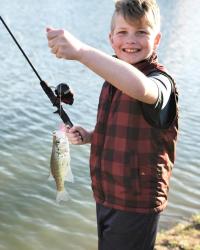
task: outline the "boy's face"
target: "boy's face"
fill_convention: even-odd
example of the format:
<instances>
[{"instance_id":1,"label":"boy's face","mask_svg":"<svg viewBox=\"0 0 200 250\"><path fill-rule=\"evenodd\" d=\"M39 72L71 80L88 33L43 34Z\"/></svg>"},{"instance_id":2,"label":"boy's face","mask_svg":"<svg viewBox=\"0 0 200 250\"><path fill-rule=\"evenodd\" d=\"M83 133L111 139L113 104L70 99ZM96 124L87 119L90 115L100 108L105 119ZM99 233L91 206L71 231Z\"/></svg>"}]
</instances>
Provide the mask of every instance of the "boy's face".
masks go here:
<instances>
[{"instance_id":1,"label":"boy's face","mask_svg":"<svg viewBox=\"0 0 200 250\"><path fill-rule=\"evenodd\" d=\"M116 15L114 22L114 28L112 32L111 32L109 36L111 44L118 58L128 63L133 64L137 63L149 57L155 51L158 46L160 40L161 34L154 31L150 26L146 24L145 20L141 20L140 22L130 23L126 22L124 18L120 15Z\"/></svg>"}]
</instances>

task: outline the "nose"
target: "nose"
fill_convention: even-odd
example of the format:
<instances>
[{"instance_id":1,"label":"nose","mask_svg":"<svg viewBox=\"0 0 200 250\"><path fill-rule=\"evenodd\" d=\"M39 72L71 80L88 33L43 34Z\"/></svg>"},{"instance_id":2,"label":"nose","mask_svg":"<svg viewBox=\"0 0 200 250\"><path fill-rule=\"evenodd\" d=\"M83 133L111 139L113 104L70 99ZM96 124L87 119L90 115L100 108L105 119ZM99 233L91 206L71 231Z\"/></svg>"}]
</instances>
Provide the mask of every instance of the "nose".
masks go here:
<instances>
[{"instance_id":1,"label":"nose","mask_svg":"<svg viewBox=\"0 0 200 250\"><path fill-rule=\"evenodd\" d=\"M127 41L127 44L136 44L137 42L137 40L135 34L131 33L129 35L128 33L127 39L126 43Z\"/></svg>"}]
</instances>

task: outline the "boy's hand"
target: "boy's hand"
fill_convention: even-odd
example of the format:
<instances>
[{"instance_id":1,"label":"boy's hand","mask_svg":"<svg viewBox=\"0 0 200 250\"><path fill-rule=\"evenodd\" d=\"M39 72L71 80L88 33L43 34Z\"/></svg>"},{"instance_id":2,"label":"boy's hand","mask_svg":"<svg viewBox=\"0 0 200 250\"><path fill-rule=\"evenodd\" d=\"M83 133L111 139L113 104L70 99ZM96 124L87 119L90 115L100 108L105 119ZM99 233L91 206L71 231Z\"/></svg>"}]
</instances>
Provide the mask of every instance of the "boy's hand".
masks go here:
<instances>
[{"instance_id":1,"label":"boy's hand","mask_svg":"<svg viewBox=\"0 0 200 250\"><path fill-rule=\"evenodd\" d=\"M71 128L67 128L66 126L66 134L68 138L70 143L76 145L82 145L88 143L92 142L91 141L91 138L92 132L89 132L84 129L84 128L78 126L74 126Z\"/></svg>"},{"instance_id":2,"label":"boy's hand","mask_svg":"<svg viewBox=\"0 0 200 250\"><path fill-rule=\"evenodd\" d=\"M47 28L46 30L47 32L48 46L51 48L51 52L57 56L55 57L72 60L77 60L79 61L81 57L81 48L82 48L84 44L82 43L67 31L62 29Z\"/></svg>"}]
</instances>

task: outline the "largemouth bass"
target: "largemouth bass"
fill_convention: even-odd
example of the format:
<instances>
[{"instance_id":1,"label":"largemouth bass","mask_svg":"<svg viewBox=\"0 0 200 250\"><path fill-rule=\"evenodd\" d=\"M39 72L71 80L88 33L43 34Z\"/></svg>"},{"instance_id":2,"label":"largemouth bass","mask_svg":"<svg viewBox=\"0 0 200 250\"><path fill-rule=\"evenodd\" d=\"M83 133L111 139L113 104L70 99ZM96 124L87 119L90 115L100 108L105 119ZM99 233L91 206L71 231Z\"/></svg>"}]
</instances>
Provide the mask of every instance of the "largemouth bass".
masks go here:
<instances>
[{"instance_id":1,"label":"largemouth bass","mask_svg":"<svg viewBox=\"0 0 200 250\"><path fill-rule=\"evenodd\" d=\"M54 178L56 185L57 193L56 198L56 202L58 203L63 200L67 200L69 199L69 195L65 188L64 184L65 180L68 181L73 182L73 177L70 165L70 155L69 142L67 137L63 131L54 131L53 134L53 142L51 158L50 163L50 179Z\"/></svg>"}]
</instances>

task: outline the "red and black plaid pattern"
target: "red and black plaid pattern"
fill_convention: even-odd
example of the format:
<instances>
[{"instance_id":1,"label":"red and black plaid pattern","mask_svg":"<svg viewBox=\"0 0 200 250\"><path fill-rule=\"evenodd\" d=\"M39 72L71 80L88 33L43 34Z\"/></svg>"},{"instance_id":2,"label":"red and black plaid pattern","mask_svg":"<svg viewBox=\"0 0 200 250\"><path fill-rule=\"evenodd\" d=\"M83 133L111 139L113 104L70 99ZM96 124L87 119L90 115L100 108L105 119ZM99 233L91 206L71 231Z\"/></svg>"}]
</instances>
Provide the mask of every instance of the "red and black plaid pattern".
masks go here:
<instances>
[{"instance_id":1,"label":"red and black plaid pattern","mask_svg":"<svg viewBox=\"0 0 200 250\"><path fill-rule=\"evenodd\" d=\"M168 129L155 128L148 123L143 116L140 102L122 93L107 82L105 82L103 86L99 101L97 121L92 140L91 150L90 165L92 183L92 187L96 201L106 206L126 211L145 213L162 211L166 207L170 178L175 156L175 145L177 137L177 115ZM160 71L165 72L164 68L157 63L155 54L150 60L146 60L135 66L147 75L151 72L156 71Z\"/></svg>"}]
</instances>

